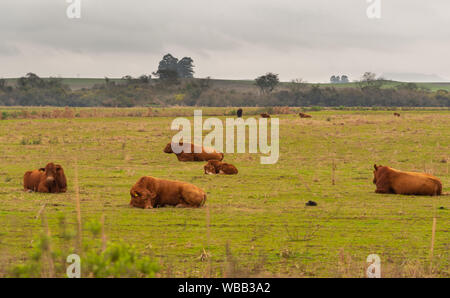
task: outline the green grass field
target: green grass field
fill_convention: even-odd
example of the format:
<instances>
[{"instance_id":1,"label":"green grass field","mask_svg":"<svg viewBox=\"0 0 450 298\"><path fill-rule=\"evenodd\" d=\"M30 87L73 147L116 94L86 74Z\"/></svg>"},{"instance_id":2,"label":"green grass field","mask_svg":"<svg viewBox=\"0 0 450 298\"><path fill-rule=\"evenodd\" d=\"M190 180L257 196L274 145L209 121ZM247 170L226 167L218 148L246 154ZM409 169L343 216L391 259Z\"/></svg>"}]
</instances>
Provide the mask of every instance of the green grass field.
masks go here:
<instances>
[{"instance_id":1,"label":"green grass field","mask_svg":"<svg viewBox=\"0 0 450 298\"><path fill-rule=\"evenodd\" d=\"M155 259L161 266L160 277L276 276L283 277L365 277L366 256L377 253L381 258L382 277L450 277L450 173L450 110L429 110L401 111L402 118L394 118L391 111L325 111L311 112L313 119L301 119L294 115L280 115L280 159L276 165L260 165L260 154L225 154L225 161L236 165L240 172L237 176L203 175L203 163L179 163L174 155L165 154L162 150L174 134L169 128L174 117L39 119L0 120L0 276L10 276L10 267L26 262L31 252L32 242L43 230L38 214L44 203L50 233L57 246L61 243L58 233L58 217L65 214L71 228L76 229L75 170L77 166L84 239L89 237L85 223L105 217L105 236L112 242L121 241L135 245L138 251ZM143 175L190 182L204 189L208 195L206 207L198 209L162 208L149 210L128 207L130 187ZM411 171L425 171L440 177L447 195L436 197L374 194L373 163ZM62 164L68 178L69 188L66 194L48 194L26 193L22 191L22 178L25 171L42 167L50 160ZM437 223L432 263L430 267L430 253L433 217ZM307 200L317 201L318 207L305 207Z\"/></svg>"}]
</instances>

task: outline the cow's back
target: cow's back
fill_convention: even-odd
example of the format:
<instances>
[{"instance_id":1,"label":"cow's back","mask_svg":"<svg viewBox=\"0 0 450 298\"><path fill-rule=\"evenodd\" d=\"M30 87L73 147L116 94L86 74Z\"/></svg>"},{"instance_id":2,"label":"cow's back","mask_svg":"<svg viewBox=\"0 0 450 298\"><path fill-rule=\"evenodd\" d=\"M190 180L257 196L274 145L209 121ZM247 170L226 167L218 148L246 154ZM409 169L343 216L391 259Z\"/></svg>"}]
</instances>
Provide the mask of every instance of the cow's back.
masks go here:
<instances>
[{"instance_id":1,"label":"cow's back","mask_svg":"<svg viewBox=\"0 0 450 298\"><path fill-rule=\"evenodd\" d=\"M440 195L442 190L442 186L441 182L438 178L433 176L429 174L412 172L406 172L396 171L391 177L391 186L395 193L400 194L423 195Z\"/></svg>"},{"instance_id":2,"label":"cow's back","mask_svg":"<svg viewBox=\"0 0 450 298\"><path fill-rule=\"evenodd\" d=\"M202 161L217 160L221 161L224 157L224 154L222 153L217 152L214 148L200 146L196 145L192 145L192 151L194 154L194 161ZM201 153L196 153L194 152L196 146L197 151L201 151Z\"/></svg>"},{"instance_id":3,"label":"cow's back","mask_svg":"<svg viewBox=\"0 0 450 298\"><path fill-rule=\"evenodd\" d=\"M27 190L37 191L38 189L39 184L43 175L45 175L45 173L41 171L37 170L33 170L35 171L27 171L24 175L24 189Z\"/></svg>"},{"instance_id":4,"label":"cow's back","mask_svg":"<svg viewBox=\"0 0 450 298\"><path fill-rule=\"evenodd\" d=\"M192 184L184 182L173 180L160 179L152 177L157 185L157 191L156 191L158 195L157 204L162 205L171 205L175 206L179 204L184 202L192 204L191 200L195 200L196 197L202 198L205 194L203 190L196 186ZM187 199L190 202L186 202Z\"/></svg>"}]
</instances>

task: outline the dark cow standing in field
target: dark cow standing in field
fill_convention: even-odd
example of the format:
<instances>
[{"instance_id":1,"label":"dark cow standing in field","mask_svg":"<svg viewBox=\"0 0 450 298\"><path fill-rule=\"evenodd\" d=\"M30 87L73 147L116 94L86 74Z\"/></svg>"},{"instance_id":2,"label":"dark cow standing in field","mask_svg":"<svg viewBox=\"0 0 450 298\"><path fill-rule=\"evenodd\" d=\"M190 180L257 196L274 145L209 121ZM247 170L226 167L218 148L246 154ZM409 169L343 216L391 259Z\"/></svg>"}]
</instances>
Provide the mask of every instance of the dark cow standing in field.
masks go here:
<instances>
[{"instance_id":1,"label":"dark cow standing in field","mask_svg":"<svg viewBox=\"0 0 450 298\"><path fill-rule=\"evenodd\" d=\"M243 113L242 107L241 109L240 107L237 111L237 117L241 118Z\"/></svg>"},{"instance_id":2,"label":"dark cow standing in field","mask_svg":"<svg viewBox=\"0 0 450 298\"><path fill-rule=\"evenodd\" d=\"M263 118L270 118L270 115L267 113L263 113L259 115Z\"/></svg>"},{"instance_id":3,"label":"dark cow standing in field","mask_svg":"<svg viewBox=\"0 0 450 298\"><path fill-rule=\"evenodd\" d=\"M24 190L46 193L63 193L67 191L67 182L65 174L63 169L60 164L48 163L45 168L40 168L39 170L29 171L25 173L24 178Z\"/></svg>"},{"instance_id":4,"label":"dark cow standing in field","mask_svg":"<svg viewBox=\"0 0 450 298\"><path fill-rule=\"evenodd\" d=\"M387 193L409 195L442 195L442 183L438 178L430 174L414 172L404 172L385 166L378 165L374 164L374 177L373 182L376 186L375 193Z\"/></svg>"},{"instance_id":5,"label":"dark cow standing in field","mask_svg":"<svg viewBox=\"0 0 450 298\"><path fill-rule=\"evenodd\" d=\"M400 115L401 114L397 113L392 114L397 117L400 117Z\"/></svg>"},{"instance_id":6,"label":"dark cow standing in field","mask_svg":"<svg viewBox=\"0 0 450 298\"><path fill-rule=\"evenodd\" d=\"M184 182L170 180L160 179L148 176L146 176L139 179L139 181L131 188L130 193L131 198L130 205L131 206L139 208L148 209L167 206L186 207L200 207L204 205L206 200L206 195L204 191L197 186Z\"/></svg>"},{"instance_id":7,"label":"dark cow standing in field","mask_svg":"<svg viewBox=\"0 0 450 298\"><path fill-rule=\"evenodd\" d=\"M239 173L237 169L234 165L222 162L223 161L215 160L211 160L204 166L204 170L205 174L224 174L231 175Z\"/></svg>"},{"instance_id":8,"label":"dark cow standing in field","mask_svg":"<svg viewBox=\"0 0 450 298\"><path fill-rule=\"evenodd\" d=\"M219 160L223 160L225 154L217 152L212 148L201 147L193 144L187 143L186 146L190 146L190 154L183 151L179 153L174 153L172 149L172 143L168 143L163 151L166 153L173 153L177 155L178 160L183 162L194 161L198 161ZM202 151L200 153L196 153L195 149L196 147L198 151ZM179 145L182 146L184 142L180 142Z\"/></svg>"},{"instance_id":9,"label":"dark cow standing in field","mask_svg":"<svg viewBox=\"0 0 450 298\"><path fill-rule=\"evenodd\" d=\"M312 116L301 112L300 111L299 116L302 118L312 118Z\"/></svg>"}]
</instances>

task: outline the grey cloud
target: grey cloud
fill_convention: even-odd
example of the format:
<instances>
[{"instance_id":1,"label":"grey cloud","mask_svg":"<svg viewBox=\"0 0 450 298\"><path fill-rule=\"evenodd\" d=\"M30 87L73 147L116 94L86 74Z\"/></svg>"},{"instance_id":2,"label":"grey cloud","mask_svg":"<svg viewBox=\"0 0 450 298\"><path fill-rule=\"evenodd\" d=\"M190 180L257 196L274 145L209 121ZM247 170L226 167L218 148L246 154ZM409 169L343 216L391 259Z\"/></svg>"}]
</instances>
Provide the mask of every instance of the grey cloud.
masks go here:
<instances>
[{"instance_id":1,"label":"grey cloud","mask_svg":"<svg viewBox=\"0 0 450 298\"><path fill-rule=\"evenodd\" d=\"M450 19L448 15L450 4L447 0L435 0L431 3L415 0L382 0L382 20L369 20L365 13L368 3L364 0L335 1L331 0L300 1L294 0L230 0L226 1L210 0L157 0L147 1L133 0L121 1L99 0L82 0L82 18L78 20L69 20L64 13L67 7L66 1L44 0L3 1L0 5L0 55L25 53L32 56L29 45L48 49L49 53L62 52L89 55L121 55L130 59L136 54L161 55L173 49L184 49L191 54L207 58L217 53L230 52L238 55L248 47L270 53L267 59L277 59L286 52L294 53L309 50L328 55L332 52L360 51L362 57L369 52L400 53L426 47L450 50ZM416 56L423 54L416 51Z\"/></svg>"}]
</instances>

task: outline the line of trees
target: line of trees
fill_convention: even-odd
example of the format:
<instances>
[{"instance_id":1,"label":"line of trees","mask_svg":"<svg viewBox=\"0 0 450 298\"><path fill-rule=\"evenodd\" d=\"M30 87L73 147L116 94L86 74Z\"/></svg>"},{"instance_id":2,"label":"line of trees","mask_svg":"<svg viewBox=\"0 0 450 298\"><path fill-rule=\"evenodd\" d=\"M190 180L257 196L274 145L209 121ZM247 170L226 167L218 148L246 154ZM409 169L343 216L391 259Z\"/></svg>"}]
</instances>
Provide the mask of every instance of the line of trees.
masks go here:
<instances>
[{"instance_id":1,"label":"line of trees","mask_svg":"<svg viewBox=\"0 0 450 298\"><path fill-rule=\"evenodd\" d=\"M336 75L332 75L330 78L330 83L336 84L343 83L349 83L349 79L347 75L340 75L342 76Z\"/></svg>"},{"instance_id":2,"label":"line of trees","mask_svg":"<svg viewBox=\"0 0 450 298\"><path fill-rule=\"evenodd\" d=\"M79 90L72 90L59 78L49 78L43 79L32 73L18 79L14 86L8 85L6 81L0 79L0 105L9 106L93 106L122 107L164 105L209 106L354 106L368 107L373 106L436 107L450 107L450 93L445 90L432 91L420 88L415 83L407 83L394 87L385 85L387 81L377 78L375 74L368 72L364 74L358 84L336 88L332 85L322 86L315 84L308 84L301 79L296 79L289 83L280 84L278 74L268 73L256 78L254 92L251 88L235 89L233 87L225 88L209 79L193 79L193 61L189 58L179 60L168 54L162 59L156 72L159 78L154 80L151 75L143 75L137 78L125 76L120 80L112 80L106 77L103 83ZM164 75L166 71L172 71L173 77Z\"/></svg>"}]
</instances>

